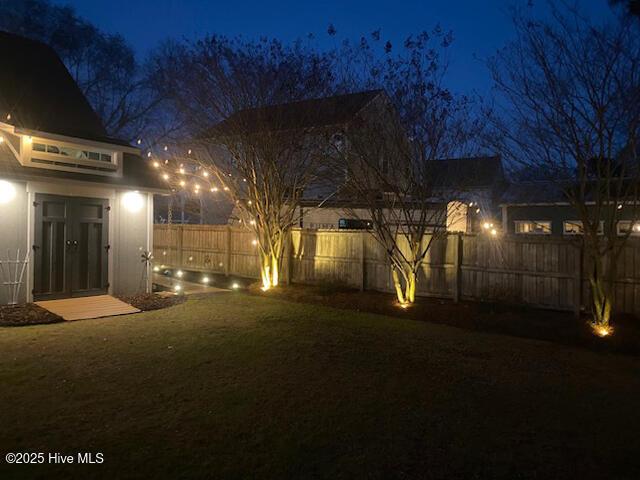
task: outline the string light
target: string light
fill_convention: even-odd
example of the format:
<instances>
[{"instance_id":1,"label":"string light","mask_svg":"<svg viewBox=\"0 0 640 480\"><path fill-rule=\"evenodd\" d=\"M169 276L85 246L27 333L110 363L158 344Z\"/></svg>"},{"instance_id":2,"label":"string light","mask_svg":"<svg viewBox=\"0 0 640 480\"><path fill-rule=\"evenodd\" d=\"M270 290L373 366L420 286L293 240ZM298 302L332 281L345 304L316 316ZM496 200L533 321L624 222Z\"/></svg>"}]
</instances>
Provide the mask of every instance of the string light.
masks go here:
<instances>
[{"instance_id":1,"label":"string light","mask_svg":"<svg viewBox=\"0 0 640 480\"><path fill-rule=\"evenodd\" d=\"M150 150L148 153L147 151L147 157L150 158L152 154L151 154Z\"/></svg>"},{"instance_id":2,"label":"string light","mask_svg":"<svg viewBox=\"0 0 640 480\"><path fill-rule=\"evenodd\" d=\"M204 170L203 175L205 178L210 176L209 175L209 174L206 170L205 172Z\"/></svg>"},{"instance_id":3,"label":"string light","mask_svg":"<svg viewBox=\"0 0 640 480\"><path fill-rule=\"evenodd\" d=\"M163 173L163 179L165 180L169 180L169 175L165 173L164 175Z\"/></svg>"},{"instance_id":4,"label":"string light","mask_svg":"<svg viewBox=\"0 0 640 480\"><path fill-rule=\"evenodd\" d=\"M218 189L217 187L212 187L210 190L210 191L215 193L216 191L217 193Z\"/></svg>"},{"instance_id":5,"label":"string light","mask_svg":"<svg viewBox=\"0 0 640 480\"><path fill-rule=\"evenodd\" d=\"M6 119L9 120L11 120L12 117L10 113L6 115Z\"/></svg>"},{"instance_id":6,"label":"string light","mask_svg":"<svg viewBox=\"0 0 640 480\"><path fill-rule=\"evenodd\" d=\"M2 136L0 136L0 143L1 145L4 141L4 137Z\"/></svg>"},{"instance_id":7,"label":"string light","mask_svg":"<svg viewBox=\"0 0 640 480\"><path fill-rule=\"evenodd\" d=\"M141 145L142 142L141 139L138 139L137 142L138 145Z\"/></svg>"},{"instance_id":8,"label":"string light","mask_svg":"<svg viewBox=\"0 0 640 480\"><path fill-rule=\"evenodd\" d=\"M160 167L160 163L158 161L154 161L153 163L153 167L155 168L159 168Z\"/></svg>"},{"instance_id":9,"label":"string light","mask_svg":"<svg viewBox=\"0 0 640 480\"><path fill-rule=\"evenodd\" d=\"M186 184L187 183L183 180L182 180L179 182L180 186L184 187Z\"/></svg>"},{"instance_id":10,"label":"string light","mask_svg":"<svg viewBox=\"0 0 640 480\"><path fill-rule=\"evenodd\" d=\"M165 145L164 147L164 151L168 151L168 146Z\"/></svg>"}]
</instances>

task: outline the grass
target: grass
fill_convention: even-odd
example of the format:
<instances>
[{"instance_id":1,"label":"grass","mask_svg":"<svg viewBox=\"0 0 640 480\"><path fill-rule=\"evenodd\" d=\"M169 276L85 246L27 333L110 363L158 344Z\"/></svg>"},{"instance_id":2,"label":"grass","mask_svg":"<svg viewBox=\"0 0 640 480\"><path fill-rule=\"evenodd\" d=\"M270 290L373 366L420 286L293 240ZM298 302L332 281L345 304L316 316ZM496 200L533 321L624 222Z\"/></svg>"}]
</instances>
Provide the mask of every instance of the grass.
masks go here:
<instances>
[{"instance_id":1,"label":"grass","mask_svg":"<svg viewBox=\"0 0 640 480\"><path fill-rule=\"evenodd\" d=\"M640 408L640 364L637 358L579 350L546 342L473 332L429 323L333 309L235 293L196 298L167 309L122 317L0 330L0 451L5 452L104 452L105 464L86 466L8 466L0 460L0 478L74 476L78 478L526 478L640 478Z\"/></svg>"}]
</instances>

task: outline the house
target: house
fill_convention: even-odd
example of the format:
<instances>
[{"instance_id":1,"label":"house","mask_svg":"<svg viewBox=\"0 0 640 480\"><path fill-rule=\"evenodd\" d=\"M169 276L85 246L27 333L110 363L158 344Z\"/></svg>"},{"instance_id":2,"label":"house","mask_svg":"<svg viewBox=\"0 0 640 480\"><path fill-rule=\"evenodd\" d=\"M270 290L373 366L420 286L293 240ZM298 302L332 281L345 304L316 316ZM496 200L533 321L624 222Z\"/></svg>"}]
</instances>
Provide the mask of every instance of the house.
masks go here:
<instances>
[{"instance_id":1,"label":"house","mask_svg":"<svg viewBox=\"0 0 640 480\"><path fill-rule=\"evenodd\" d=\"M109 293L130 294L144 289L146 263L142 257L143 253L152 251L153 220L153 194L165 192L164 184L151 170L136 148L123 141L109 138L98 117L55 52L44 44L0 31L0 57L3 63L0 73L0 227L0 260L27 260L19 302ZM7 288L0 288L0 304L9 301Z\"/></svg>"},{"instance_id":2,"label":"house","mask_svg":"<svg viewBox=\"0 0 640 480\"><path fill-rule=\"evenodd\" d=\"M279 130L305 129L321 132L326 138L343 143L348 148L352 132L360 127L361 120L368 116L380 116L393 117L395 110L389 107L389 100L384 90L371 90L238 111L215 127L218 132L224 131L225 125L236 122L249 131L263 128L267 125L276 125ZM435 184L435 191L455 192L455 201L443 202L434 198L433 209L444 213L430 216L447 222L447 230L468 232L477 230L483 219L496 217L494 205L505 183L501 159L497 157L458 158L433 161ZM307 186L299 205L298 223L300 227L310 229L365 229L371 226L368 220L367 205L344 190L345 178L333 171L331 178ZM241 222L240 214L234 210L230 217L230 223ZM387 122L397 122L397 118L387 118Z\"/></svg>"},{"instance_id":3,"label":"house","mask_svg":"<svg viewBox=\"0 0 640 480\"><path fill-rule=\"evenodd\" d=\"M581 235L582 231L582 223L574 207L570 204L558 183L547 181L531 181L510 184L501 197L500 204L502 215L502 230L508 234L525 235L561 236ZM638 217L638 211L630 206L618 205L616 228L618 234L622 235L631 230L630 235L640 236L640 227L635 221ZM604 232L605 225L602 220L600 228Z\"/></svg>"}]
</instances>

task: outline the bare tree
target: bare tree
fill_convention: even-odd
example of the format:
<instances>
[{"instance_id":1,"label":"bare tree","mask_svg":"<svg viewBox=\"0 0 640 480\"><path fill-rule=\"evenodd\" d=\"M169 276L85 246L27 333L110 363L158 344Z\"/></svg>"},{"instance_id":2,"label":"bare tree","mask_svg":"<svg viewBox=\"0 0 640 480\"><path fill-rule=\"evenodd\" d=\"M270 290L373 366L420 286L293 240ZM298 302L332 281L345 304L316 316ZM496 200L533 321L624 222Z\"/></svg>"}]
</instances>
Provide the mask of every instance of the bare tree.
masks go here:
<instances>
[{"instance_id":1,"label":"bare tree","mask_svg":"<svg viewBox=\"0 0 640 480\"><path fill-rule=\"evenodd\" d=\"M132 49L120 35L106 34L89 22L79 17L72 7L55 5L47 0L7 0L0 3L0 29L34 39L46 43L56 51L102 121L109 135L131 141L138 138L156 119L152 118L162 99L153 87L154 72L139 65Z\"/></svg>"},{"instance_id":2,"label":"bare tree","mask_svg":"<svg viewBox=\"0 0 640 480\"><path fill-rule=\"evenodd\" d=\"M297 205L304 189L320 177L319 164L316 160L322 137L313 121L315 113L303 99L322 96L328 92L332 84L330 57L310 50L299 43L287 46L273 40L245 41L213 36L194 44L167 45L157 61L165 90L192 133L189 149L185 146L172 167L190 171L200 179L191 182L206 183L207 189L217 194L226 194L236 206L247 226L255 232L264 290L276 286L280 283L282 255L289 230L297 221Z\"/></svg>"},{"instance_id":3,"label":"bare tree","mask_svg":"<svg viewBox=\"0 0 640 480\"><path fill-rule=\"evenodd\" d=\"M500 118L493 118L503 151L522 166L544 172L562 191L579 216L584 234L582 240L589 265L588 274L592 303L593 325L597 333L604 336L611 331L610 320L615 300L613 288L618 260L632 229L620 234L617 223L623 218L633 222L637 219L639 172L637 150L640 116L640 37L632 21L622 18L608 24L595 25L575 10L566 8L561 11L554 8L551 21L540 21L517 14L513 15L518 39L499 52L490 64L497 88L504 102Z\"/></svg>"},{"instance_id":4,"label":"bare tree","mask_svg":"<svg viewBox=\"0 0 640 480\"><path fill-rule=\"evenodd\" d=\"M362 82L362 72L369 74L364 79L366 84L382 86L387 93L360 115L360 121L347 130L344 142L333 142L338 168L345 171L347 179L342 194L355 207L348 207L347 212L367 223L374 237L384 249L391 267L395 290L400 305L406 306L414 302L417 284L422 263L434 245L446 237L449 225L467 221L461 173L443 169L441 159L473 151L473 133L481 125L473 119L472 103L468 98L455 96L444 87L446 68L445 51L452 41L451 34L437 28L431 32L408 38L399 52L395 54L389 41L384 46L384 55L379 56L364 38L351 55L345 55L357 72L349 77ZM379 42L379 31L372 35L375 42Z\"/></svg>"}]
</instances>

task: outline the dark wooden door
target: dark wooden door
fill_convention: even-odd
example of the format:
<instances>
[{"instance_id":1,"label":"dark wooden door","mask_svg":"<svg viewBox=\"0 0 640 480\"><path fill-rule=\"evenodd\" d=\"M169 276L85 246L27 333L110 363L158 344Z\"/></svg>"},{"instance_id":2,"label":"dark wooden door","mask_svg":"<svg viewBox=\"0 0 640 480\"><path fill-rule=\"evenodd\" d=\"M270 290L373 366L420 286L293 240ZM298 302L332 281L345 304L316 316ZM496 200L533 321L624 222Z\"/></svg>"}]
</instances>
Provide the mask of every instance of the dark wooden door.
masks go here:
<instances>
[{"instance_id":1,"label":"dark wooden door","mask_svg":"<svg viewBox=\"0 0 640 480\"><path fill-rule=\"evenodd\" d=\"M36 203L34 257L34 299L38 300L93 295L106 293L108 289L108 201L104 199L83 198L36 194Z\"/></svg>"}]
</instances>

